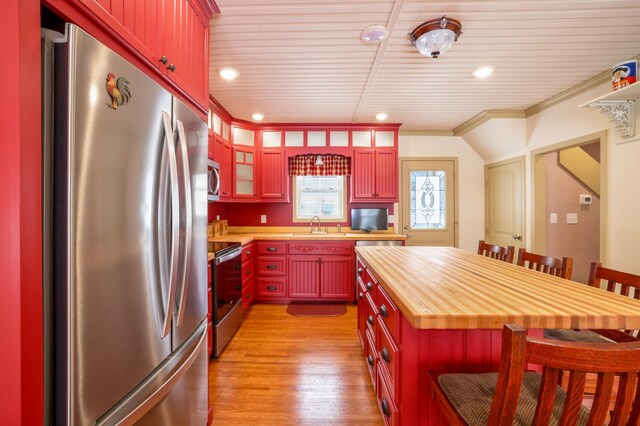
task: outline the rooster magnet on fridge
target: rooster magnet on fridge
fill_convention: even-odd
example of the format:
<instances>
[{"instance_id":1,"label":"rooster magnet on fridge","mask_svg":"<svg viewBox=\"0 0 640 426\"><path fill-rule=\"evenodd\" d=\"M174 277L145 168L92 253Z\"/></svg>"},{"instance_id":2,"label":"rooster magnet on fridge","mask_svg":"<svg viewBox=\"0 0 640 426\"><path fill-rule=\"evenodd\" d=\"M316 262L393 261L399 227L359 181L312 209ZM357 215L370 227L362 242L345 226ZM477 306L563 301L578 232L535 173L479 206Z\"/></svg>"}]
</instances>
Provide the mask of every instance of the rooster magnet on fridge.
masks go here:
<instances>
[{"instance_id":1,"label":"rooster magnet on fridge","mask_svg":"<svg viewBox=\"0 0 640 426\"><path fill-rule=\"evenodd\" d=\"M120 77L116 80L113 73L108 73L106 80L106 89L108 93L111 98L111 103L109 106L115 110L120 106L127 104L129 100L132 96L128 86L131 83L123 77Z\"/></svg>"}]
</instances>

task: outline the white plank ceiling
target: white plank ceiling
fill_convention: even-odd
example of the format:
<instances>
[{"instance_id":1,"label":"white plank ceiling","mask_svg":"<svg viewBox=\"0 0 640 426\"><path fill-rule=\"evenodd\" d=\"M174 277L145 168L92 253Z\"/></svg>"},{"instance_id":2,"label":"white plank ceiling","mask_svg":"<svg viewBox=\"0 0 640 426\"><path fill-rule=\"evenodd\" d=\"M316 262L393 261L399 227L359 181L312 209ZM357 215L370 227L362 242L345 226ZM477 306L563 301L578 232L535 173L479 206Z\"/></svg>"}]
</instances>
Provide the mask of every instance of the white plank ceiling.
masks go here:
<instances>
[{"instance_id":1,"label":"white plank ceiling","mask_svg":"<svg viewBox=\"0 0 640 426\"><path fill-rule=\"evenodd\" d=\"M211 22L210 92L235 117L251 121L251 113L259 112L265 115L264 123L373 123L377 112L389 113L388 122L403 123L402 131L450 130L484 110L523 110L576 85L640 53L640 0L476 0L454 1L365 0L216 0L221 12ZM423 21L446 15L461 21L464 32L450 50L436 60L422 56L409 43L407 34ZM369 45L360 40L360 31L372 24L384 24L390 31L390 37L381 44ZM497 69L489 79L479 80L469 74L475 67L487 64L494 65ZM223 81L215 71L226 66L235 67L241 74L235 81Z\"/></svg>"}]
</instances>

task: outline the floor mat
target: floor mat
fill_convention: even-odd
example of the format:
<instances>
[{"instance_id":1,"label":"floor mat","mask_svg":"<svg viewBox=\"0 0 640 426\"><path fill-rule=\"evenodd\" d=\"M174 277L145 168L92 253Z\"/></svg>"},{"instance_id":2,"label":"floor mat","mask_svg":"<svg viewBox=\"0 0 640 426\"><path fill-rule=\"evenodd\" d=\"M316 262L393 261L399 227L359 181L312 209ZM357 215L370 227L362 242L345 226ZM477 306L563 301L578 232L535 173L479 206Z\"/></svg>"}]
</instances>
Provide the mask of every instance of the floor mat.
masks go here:
<instances>
[{"instance_id":1,"label":"floor mat","mask_svg":"<svg viewBox=\"0 0 640 426\"><path fill-rule=\"evenodd\" d=\"M347 310L345 304L289 304L287 307L287 313L291 315L304 317L311 316L339 316L345 314Z\"/></svg>"}]
</instances>

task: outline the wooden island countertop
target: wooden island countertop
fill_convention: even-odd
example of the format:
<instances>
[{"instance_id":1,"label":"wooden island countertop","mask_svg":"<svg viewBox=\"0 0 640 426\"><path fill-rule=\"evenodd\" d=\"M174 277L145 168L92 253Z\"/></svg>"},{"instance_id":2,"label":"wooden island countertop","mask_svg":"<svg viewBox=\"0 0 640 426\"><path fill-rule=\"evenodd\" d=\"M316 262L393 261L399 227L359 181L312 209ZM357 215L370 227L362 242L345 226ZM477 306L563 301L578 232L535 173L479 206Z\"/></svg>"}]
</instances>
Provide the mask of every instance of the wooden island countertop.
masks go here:
<instances>
[{"instance_id":1,"label":"wooden island countertop","mask_svg":"<svg viewBox=\"0 0 640 426\"><path fill-rule=\"evenodd\" d=\"M356 247L356 253L395 303L411 325L417 329L498 329L509 322L528 328L640 329L640 301L546 274L492 259L470 252L450 247Z\"/></svg>"}]
</instances>

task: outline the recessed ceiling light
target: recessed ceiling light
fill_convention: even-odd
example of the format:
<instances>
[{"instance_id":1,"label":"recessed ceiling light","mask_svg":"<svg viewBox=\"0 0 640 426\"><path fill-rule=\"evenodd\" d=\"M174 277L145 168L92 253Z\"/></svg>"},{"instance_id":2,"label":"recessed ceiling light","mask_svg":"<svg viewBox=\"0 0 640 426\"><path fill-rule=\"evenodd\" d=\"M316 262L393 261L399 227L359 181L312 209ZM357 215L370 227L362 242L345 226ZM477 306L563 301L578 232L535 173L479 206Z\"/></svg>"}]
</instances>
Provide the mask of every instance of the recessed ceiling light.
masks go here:
<instances>
[{"instance_id":1,"label":"recessed ceiling light","mask_svg":"<svg viewBox=\"0 0 640 426\"><path fill-rule=\"evenodd\" d=\"M239 76L239 72L236 69L228 67L226 67L218 70L219 74L223 79L228 80L233 80Z\"/></svg>"},{"instance_id":2,"label":"recessed ceiling light","mask_svg":"<svg viewBox=\"0 0 640 426\"><path fill-rule=\"evenodd\" d=\"M379 113L374 117L379 121L383 121L387 119L388 118L388 114L384 113Z\"/></svg>"},{"instance_id":3,"label":"recessed ceiling light","mask_svg":"<svg viewBox=\"0 0 640 426\"><path fill-rule=\"evenodd\" d=\"M257 121L261 121L264 117L264 115L260 113L254 113L252 116L253 120Z\"/></svg>"},{"instance_id":4,"label":"recessed ceiling light","mask_svg":"<svg viewBox=\"0 0 640 426\"><path fill-rule=\"evenodd\" d=\"M380 25L373 25L364 29L361 33L360 38L367 43L378 43L382 41L387 38L388 34L388 30L384 26Z\"/></svg>"},{"instance_id":5,"label":"recessed ceiling light","mask_svg":"<svg viewBox=\"0 0 640 426\"><path fill-rule=\"evenodd\" d=\"M486 78L490 76L493 72L495 69L495 67L490 65L484 65L486 66L481 66L477 68L472 71L472 75L477 78Z\"/></svg>"}]
</instances>

